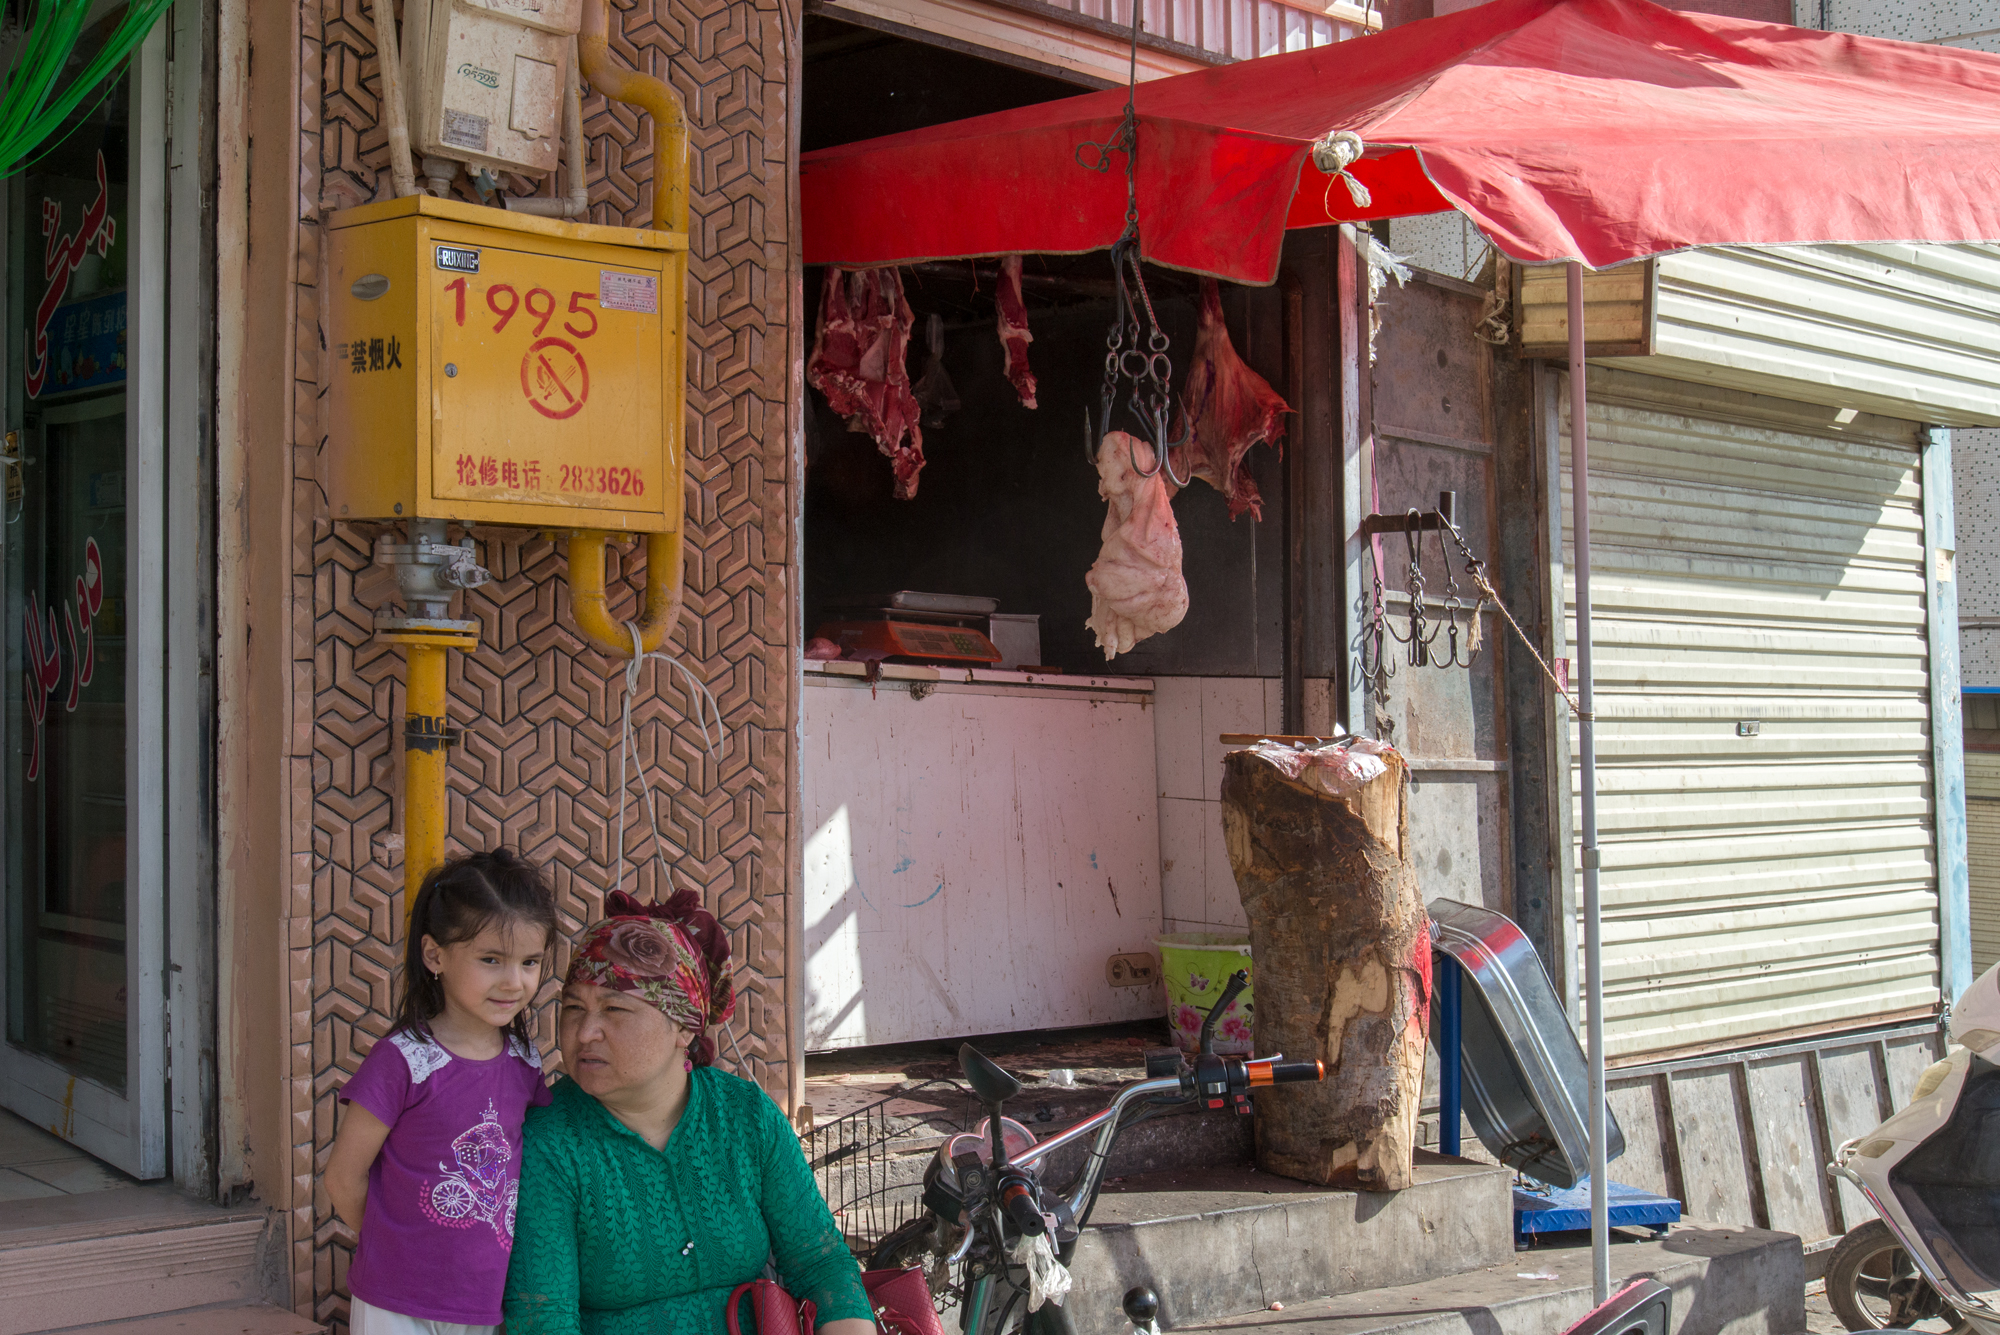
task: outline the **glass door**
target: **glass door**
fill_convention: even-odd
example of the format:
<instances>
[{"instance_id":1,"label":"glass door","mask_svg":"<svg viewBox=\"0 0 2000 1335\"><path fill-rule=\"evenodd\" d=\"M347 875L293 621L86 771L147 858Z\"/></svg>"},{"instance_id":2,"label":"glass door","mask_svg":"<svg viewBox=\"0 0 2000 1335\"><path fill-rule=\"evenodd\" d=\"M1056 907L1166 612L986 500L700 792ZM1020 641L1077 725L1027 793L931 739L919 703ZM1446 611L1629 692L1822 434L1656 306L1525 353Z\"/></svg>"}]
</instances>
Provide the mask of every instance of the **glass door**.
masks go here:
<instances>
[{"instance_id":1,"label":"glass door","mask_svg":"<svg viewBox=\"0 0 2000 1335\"><path fill-rule=\"evenodd\" d=\"M164 147L158 50L147 50L103 100L91 103L7 185L7 428L0 467L0 636L6 675L0 793L0 1103L140 1178L166 1172L160 766L161 633L160 340L148 334L159 322Z\"/></svg>"}]
</instances>

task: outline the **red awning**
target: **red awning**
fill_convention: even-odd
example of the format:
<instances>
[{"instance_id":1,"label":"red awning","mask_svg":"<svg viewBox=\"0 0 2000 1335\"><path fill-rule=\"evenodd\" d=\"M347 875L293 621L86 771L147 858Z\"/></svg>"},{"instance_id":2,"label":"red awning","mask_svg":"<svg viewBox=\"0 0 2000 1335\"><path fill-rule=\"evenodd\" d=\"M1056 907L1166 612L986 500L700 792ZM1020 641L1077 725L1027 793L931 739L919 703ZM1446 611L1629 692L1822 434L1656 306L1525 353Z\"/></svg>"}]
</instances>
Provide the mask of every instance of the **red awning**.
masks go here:
<instances>
[{"instance_id":1,"label":"red awning","mask_svg":"<svg viewBox=\"0 0 2000 1335\"><path fill-rule=\"evenodd\" d=\"M2000 56L1671 11L1642 0L1495 0L1478 8L1341 43L1144 83L1137 88L1139 224L1147 259L1256 285L1274 280L1284 228L1459 209L1509 256L1532 263L1576 258L1595 267L1702 244L2000 241ZM1115 138L1127 93L1120 88L814 152L801 159L805 262L852 267L1020 252L1079 253L1112 246L1125 226L1123 155L1103 174L1078 166L1078 146ZM1312 142L1336 130L1359 134L1368 153L1351 172L1374 196L1365 209L1309 160Z\"/></svg>"}]
</instances>

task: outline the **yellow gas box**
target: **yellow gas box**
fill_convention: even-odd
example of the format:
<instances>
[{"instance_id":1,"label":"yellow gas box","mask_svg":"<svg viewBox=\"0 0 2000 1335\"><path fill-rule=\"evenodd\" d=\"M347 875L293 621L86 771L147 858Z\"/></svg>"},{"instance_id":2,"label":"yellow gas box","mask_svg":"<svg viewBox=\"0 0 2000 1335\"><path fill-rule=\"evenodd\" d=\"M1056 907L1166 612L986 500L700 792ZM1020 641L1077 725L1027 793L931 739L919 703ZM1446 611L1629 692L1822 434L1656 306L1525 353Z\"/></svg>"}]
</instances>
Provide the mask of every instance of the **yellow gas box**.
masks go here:
<instances>
[{"instance_id":1,"label":"yellow gas box","mask_svg":"<svg viewBox=\"0 0 2000 1335\"><path fill-rule=\"evenodd\" d=\"M332 516L337 520L433 519L564 529L678 532L682 523L685 401L683 323L687 244L684 233L567 223L420 195L339 211L328 219L329 286L323 299L331 383L323 460Z\"/></svg>"}]
</instances>

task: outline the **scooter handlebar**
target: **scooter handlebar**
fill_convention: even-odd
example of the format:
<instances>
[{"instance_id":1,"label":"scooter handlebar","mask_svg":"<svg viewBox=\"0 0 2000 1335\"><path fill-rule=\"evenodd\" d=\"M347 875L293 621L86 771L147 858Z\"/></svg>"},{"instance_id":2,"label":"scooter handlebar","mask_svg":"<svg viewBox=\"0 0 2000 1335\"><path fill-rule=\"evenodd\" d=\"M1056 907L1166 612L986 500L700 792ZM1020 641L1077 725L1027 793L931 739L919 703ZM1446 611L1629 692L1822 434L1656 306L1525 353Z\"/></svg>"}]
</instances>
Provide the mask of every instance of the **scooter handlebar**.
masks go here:
<instances>
[{"instance_id":1,"label":"scooter handlebar","mask_svg":"<svg viewBox=\"0 0 2000 1335\"><path fill-rule=\"evenodd\" d=\"M1007 1218L1021 1234L1032 1236L1047 1233L1047 1224L1025 1182L1010 1179L1002 1188L1002 1205Z\"/></svg>"},{"instance_id":2,"label":"scooter handlebar","mask_svg":"<svg viewBox=\"0 0 2000 1335\"><path fill-rule=\"evenodd\" d=\"M1325 1077L1324 1063L1319 1061L1275 1061L1270 1064L1266 1081L1257 1081L1253 1066L1252 1084L1265 1083L1275 1084L1322 1081Z\"/></svg>"}]
</instances>

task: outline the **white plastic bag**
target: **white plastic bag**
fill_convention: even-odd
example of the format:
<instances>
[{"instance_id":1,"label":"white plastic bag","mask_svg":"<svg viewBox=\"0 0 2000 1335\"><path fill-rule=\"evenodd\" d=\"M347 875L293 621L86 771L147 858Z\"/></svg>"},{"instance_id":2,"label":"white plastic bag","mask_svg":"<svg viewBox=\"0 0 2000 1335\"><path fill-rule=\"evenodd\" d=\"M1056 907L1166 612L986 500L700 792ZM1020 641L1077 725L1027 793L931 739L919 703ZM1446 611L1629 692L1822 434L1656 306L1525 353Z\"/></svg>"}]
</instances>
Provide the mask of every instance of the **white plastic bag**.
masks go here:
<instances>
[{"instance_id":1,"label":"white plastic bag","mask_svg":"<svg viewBox=\"0 0 2000 1335\"><path fill-rule=\"evenodd\" d=\"M1010 1260L1027 1270L1030 1282L1029 1311L1037 1310L1046 1303L1061 1304L1073 1285L1071 1274L1055 1255L1048 1234L1021 1236L1010 1250Z\"/></svg>"}]
</instances>

